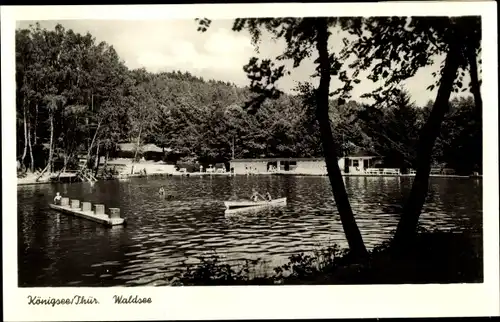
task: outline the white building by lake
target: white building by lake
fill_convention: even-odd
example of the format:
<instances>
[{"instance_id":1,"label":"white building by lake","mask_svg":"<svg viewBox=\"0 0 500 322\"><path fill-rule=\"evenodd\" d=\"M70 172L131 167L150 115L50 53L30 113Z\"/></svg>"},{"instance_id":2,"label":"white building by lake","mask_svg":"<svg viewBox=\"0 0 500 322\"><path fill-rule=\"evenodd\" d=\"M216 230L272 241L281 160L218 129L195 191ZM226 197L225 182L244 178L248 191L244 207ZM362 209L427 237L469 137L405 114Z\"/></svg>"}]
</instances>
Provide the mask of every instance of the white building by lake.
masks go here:
<instances>
[{"instance_id":1,"label":"white building by lake","mask_svg":"<svg viewBox=\"0 0 500 322\"><path fill-rule=\"evenodd\" d=\"M237 174L260 173L268 173L272 172L296 174L327 175L326 164L323 158L260 158L258 159L235 159L230 161L230 168ZM358 174L365 173L366 169L372 168L381 162L381 157L377 156L361 155L350 155L352 156L343 157L338 160L338 166L343 173Z\"/></svg>"}]
</instances>

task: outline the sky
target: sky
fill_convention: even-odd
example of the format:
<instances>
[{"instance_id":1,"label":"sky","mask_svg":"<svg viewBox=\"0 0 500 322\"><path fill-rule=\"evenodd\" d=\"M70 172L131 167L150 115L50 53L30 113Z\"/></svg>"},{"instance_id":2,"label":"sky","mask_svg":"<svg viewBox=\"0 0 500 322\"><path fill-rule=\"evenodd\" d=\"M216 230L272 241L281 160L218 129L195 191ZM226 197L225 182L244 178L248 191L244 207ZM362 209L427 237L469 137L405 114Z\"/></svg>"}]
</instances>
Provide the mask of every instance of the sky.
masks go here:
<instances>
[{"instance_id":1,"label":"sky","mask_svg":"<svg viewBox=\"0 0 500 322\"><path fill-rule=\"evenodd\" d=\"M192 19L175 20L168 19L163 20L47 20L39 21L43 28L52 29L59 23L67 29L80 33L90 32L98 42L104 41L113 46L128 68L132 69L143 67L152 72L181 70L207 79L215 79L233 83L240 86L250 85L242 66L247 63L250 57L273 58L279 55L284 47L284 43L265 37L257 53L251 42L249 33L243 32L235 32L231 30L233 20L214 20L206 33L197 32L197 23ZM405 86L410 93L414 102L421 107L435 98L436 92L430 92L425 88L433 82L431 74L437 70L442 57L433 65L422 69L412 78L406 81ZM312 58L306 60L278 83L279 88L290 94L298 81L309 81L315 67ZM366 78L366 74L360 74L361 82L351 91L352 98L361 101L360 96L379 86ZM341 48L343 34L334 32L329 41L330 50ZM16 28L27 28L36 21L17 21ZM332 79L332 90L341 83Z\"/></svg>"}]
</instances>

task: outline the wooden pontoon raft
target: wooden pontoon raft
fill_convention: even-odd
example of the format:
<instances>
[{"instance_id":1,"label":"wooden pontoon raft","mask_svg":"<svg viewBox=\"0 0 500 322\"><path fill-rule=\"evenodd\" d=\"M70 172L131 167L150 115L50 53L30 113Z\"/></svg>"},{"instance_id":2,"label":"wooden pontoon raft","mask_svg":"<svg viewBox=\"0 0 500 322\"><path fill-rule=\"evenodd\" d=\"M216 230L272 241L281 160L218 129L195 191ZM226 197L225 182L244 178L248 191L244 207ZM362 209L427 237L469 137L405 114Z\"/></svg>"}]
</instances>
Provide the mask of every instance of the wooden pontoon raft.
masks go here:
<instances>
[{"instance_id":1,"label":"wooden pontoon raft","mask_svg":"<svg viewBox=\"0 0 500 322\"><path fill-rule=\"evenodd\" d=\"M82 202L80 208L80 201L76 199L72 199L70 205L69 198L61 198L61 205L49 204L50 208L61 212L67 214L82 218L96 222L102 224L109 227L113 226L122 225L126 225L126 219L121 217L119 208L109 208L109 215L105 213L105 206L101 204L95 204L95 211L92 210L92 204L89 202Z\"/></svg>"}]
</instances>

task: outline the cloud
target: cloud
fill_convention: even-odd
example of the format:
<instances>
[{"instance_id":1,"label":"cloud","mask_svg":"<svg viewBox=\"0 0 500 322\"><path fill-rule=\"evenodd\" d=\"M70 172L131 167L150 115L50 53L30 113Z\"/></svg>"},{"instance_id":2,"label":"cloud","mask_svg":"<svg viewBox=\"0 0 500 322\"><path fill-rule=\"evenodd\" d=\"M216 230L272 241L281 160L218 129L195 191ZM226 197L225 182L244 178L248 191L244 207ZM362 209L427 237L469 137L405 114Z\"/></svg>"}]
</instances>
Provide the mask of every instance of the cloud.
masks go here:
<instances>
[{"instance_id":1,"label":"cloud","mask_svg":"<svg viewBox=\"0 0 500 322\"><path fill-rule=\"evenodd\" d=\"M234 70L234 75L232 78L236 79L245 77L242 71L242 67L248 60L252 52L253 48L250 43L250 39L243 35L236 34L224 28L219 28L200 37L199 41L189 41L177 38L163 38L163 44L158 43L158 37L154 37L155 41L150 47L143 39L141 43L142 47L137 49L135 62L128 62L132 65L142 66L153 72L176 69L181 70L186 70L192 72L200 72L204 70L210 70L215 78L218 72L226 74Z\"/></svg>"},{"instance_id":2,"label":"cloud","mask_svg":"<svg viewBox=\"0 0 500 322\"><path fill-rule=\"evenodd\" d=\"M211 34L205 43L204 47L207 52L212 54L223 55L228 57L232 56L236 54L243 54L249 51L253 50L251 43L249 38L243 35L228 30L224 28L219 28L215 33Z\"/></svg>"}]
</instances>

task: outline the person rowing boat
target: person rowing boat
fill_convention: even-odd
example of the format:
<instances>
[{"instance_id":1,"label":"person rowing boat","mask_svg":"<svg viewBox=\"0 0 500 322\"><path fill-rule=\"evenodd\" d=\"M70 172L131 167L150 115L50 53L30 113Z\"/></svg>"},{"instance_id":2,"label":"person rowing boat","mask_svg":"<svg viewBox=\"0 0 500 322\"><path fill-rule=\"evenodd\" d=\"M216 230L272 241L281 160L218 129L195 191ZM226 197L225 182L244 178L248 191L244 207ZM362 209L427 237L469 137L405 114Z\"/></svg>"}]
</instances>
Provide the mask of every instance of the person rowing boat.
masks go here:
<instances>
[{"instance_id":1,"label":"person rowing boat","mask_svg":"<svg viewBox=\"0 0 500 322\"><path fill-rule=\"evenodd\" d=\"M252 195L250 199L255 202L262 201L269 201L272 199L268 191L266 194L266 197L263 196L256 191L257 190L253 188L252 191Z\"/></svg>"}]
</instances>

